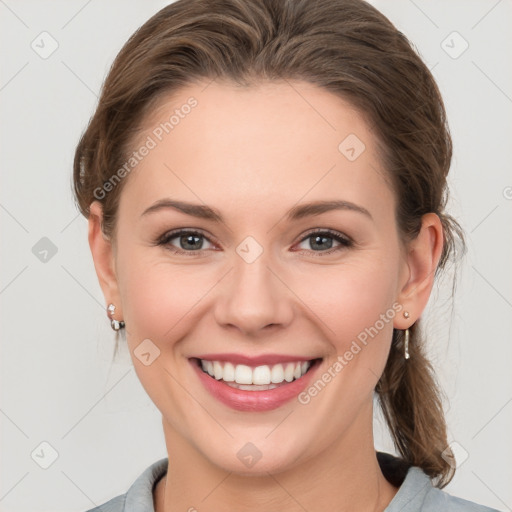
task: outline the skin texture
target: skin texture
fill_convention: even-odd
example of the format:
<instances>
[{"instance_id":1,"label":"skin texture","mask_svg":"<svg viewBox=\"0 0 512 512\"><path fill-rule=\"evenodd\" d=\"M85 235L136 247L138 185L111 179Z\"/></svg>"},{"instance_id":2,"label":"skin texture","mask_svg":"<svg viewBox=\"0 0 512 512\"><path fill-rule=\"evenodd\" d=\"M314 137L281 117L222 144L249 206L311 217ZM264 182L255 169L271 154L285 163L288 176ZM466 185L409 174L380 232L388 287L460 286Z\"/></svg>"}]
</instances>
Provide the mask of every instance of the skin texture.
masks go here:
<instances>
[{"instance_id":1,"label":"skin texture","mask_svg":"<svg viewBox=\"0 0 512 512\"><path fill-rule=\"evenodd\" d=\"M263 82L245 89L217 81L192 85L162 99L145 120L134 149L192 95L199 104L125 177L114 244L101 234L101 204L93 202L89 222L89 241L97 273L106 301L117 306L115 318L125 320L127 341L138 378L161 413L170 464L168 474L157 484L154 495L157 512L195 509L203 511L254 511L384 510L397 491L382 475L375 455L372 427L373 391L386 363L394 328L405 329L417 320L427 304L442 246L442 226L436 214L425 214L420 235L406 247L400 242L395 216L395 198L382 169L375 138L361 114L330 92L302 82ZM295 399L274 410L263 412L237 412L214 399L198 380L188 359L201 353L232 352L253 355L279 353L323 359L319 377L346 352L357 335L374 324L394 304L401 304L411 317L398 312L316 397L304 406ZM346 200L368 209L372 217L351 210L336 210L288 222L285 215L291 207L313 200ZM209 205L222 213L224 223L201 219L167 208L143 215L146 208L164 198ZM154 244L165 233L178 228L195 228L205 235L193 246L180 244L180 235L169 241L167 247ZM261 255L249 265L235 249L249 235L264 249ZM365 150L352 162L337 147L351 133L365 143ZM310 233L332 228L355 242L348 248L330 237L319 249ZM161 351L159 357L146 367L133 351L147 338ZM238 459L237 452L249 441L261 452L261 459L249 469ZM173 254L172 248L195 254Z\"/></svg>"}]
</instances>

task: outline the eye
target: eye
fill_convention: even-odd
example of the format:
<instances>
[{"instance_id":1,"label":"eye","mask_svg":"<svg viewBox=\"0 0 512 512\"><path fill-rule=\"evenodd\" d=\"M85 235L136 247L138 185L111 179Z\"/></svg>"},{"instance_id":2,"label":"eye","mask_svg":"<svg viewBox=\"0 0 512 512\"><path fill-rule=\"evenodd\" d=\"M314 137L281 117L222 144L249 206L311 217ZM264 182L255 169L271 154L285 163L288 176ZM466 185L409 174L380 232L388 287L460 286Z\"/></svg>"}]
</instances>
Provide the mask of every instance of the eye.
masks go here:
<instances>
[{"instance_id":1,"label":"eye","mask_svg":"<svg viewBox=\"0 0 512 512\"><path fill-rule=\"evenodd\" d=\"M353 241L345 235L335 231L327 229L328 230L316 231L311 232L300 241L303 243L310 240L309 245L312 249L305 249L309 252L318 253L313 256L324 256L350 247L353 245ZM333 238L339 245L336 247L332 248L333 243L332 242ZM321 250L326 249L328 250Z\"/></svg>"},{"instance_id":2,"label":"eye","mask_svg":"<svg viewBox=\"0 0 512 512\"><path fill-rule=\"evenodd\" d=\"M208 239L205 235L198 231L192 230L175 230L165 234L158 240L157 245L164 246L176 254L185 254L189 256L194 256L206 249L203 246L203 241ZM174 246L171 241L178 238L179 247Z\"/></svg>"},{"instance_id":3,"label":"eye","mask_svg":"<svg viewBox=\"0 0 512 512\"><path fill-rule=\"evenodd\" d=\"M163 246L167 249L176 254L181 254L189 256L196 256L204 251L209 249L203 246L204 240L211 244L207 237L201 232L197 230L185 230L181 229L166 233L157 241L156 245ZM309 244L310 248L302 249L316 256L325 256L352 246L353 242L350 238L336 231L327 229L323 230L312 231L303 238L300 243L304 243L309 240ZM332 240L335 240L339 245L333 248L333 244ZM178 247L171 242L177 238Z\"/></svg>"}]
</instances>

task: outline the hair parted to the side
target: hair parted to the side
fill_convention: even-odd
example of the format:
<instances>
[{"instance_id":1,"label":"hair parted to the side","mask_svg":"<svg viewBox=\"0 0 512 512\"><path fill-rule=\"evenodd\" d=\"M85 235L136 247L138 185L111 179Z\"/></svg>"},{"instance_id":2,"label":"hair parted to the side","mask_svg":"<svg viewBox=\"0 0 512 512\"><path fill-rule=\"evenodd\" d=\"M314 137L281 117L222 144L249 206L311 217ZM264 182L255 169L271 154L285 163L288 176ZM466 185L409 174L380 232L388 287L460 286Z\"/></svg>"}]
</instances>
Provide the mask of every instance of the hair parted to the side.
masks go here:
<instances>
[{"instance_id":1,"label":"hair parted to the side","mask_svg":"<svg viewBox=\"0 0 512 512\"><path fill-rule=\"evenodd\" d=\"M436 274L455 253L457 239L465 250L464 236L458 222L444 212L447 200L447 177L453 152L442 99L434 78L406 38L385 16L363 0L178 0L159 11L134 33L117 56L104 83L97 108L77 146L74 161L74 190L79 210L88 218L90 204L98 198L95 194L123 163L145 115L160 97L197 81L226 80L241 86L250 86L261 80L301 80L317 85L348 101L362 113L371 125L381 147L383 164L397 197L396 219L403 244L418 235L423 214L434 212L441 218L444 234L444 246ZM449 452L441 396L431 367L425 356L418 321L411 327L410 360L403 358L402 331L395 331L387 364L376 389L395 444L405 463L421 467L442 488L453 478L454 469L445 458ZM103 232L114 240L117 208L125 179L100 199L104 211Z\"/></svg>"}]
</instances>

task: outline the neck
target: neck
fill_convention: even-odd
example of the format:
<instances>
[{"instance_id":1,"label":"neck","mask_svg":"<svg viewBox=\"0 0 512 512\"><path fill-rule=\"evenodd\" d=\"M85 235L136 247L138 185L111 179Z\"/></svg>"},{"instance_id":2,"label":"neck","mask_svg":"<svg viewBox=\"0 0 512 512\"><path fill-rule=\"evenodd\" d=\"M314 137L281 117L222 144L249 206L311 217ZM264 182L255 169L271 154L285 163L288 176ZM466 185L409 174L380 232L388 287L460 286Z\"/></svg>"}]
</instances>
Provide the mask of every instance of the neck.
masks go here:
<instances>
[{"instance_id":1,"label":"neck","mask_svg":"<svg viewBox=\"0 0 512 512\"><path fill-rule=\"evenodd\" d=\"M208 512L230 512L234 510L242 512L255 512L264 507L266 512L294 512L334 510L345 512L356 510L364 512L383 511L398 490L385 479L378 463L374 447L372 429L365 432L354 428L335 443L322 452L288 470L273 474L269 473L263 476L246 476L227 471L213 465L164 422L164 431L170 461L167 474L158 482L155 494L155 512L197 511Z\"/></svg>"}]
</instances>

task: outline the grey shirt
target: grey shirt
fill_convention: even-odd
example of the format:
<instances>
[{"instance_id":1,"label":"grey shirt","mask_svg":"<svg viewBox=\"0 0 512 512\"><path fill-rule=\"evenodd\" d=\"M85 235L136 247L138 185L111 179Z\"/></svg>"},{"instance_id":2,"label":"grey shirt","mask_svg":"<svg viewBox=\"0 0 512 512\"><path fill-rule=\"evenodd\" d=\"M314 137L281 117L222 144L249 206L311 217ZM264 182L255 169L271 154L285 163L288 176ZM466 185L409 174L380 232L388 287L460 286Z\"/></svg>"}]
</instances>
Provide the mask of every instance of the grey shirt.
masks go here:
<instances>
[{"instance_id":1,"label":"grey shirt","mask_svg":"<svg viewBox=\"0 0 512 512\"><path fill-rule=\"evenodd\" d=\"M444 491L434 487L429 477L418 467L405 467L398 458L386 453L376 452L382 472L389 481L400 488L384 512L498 512L498 511L460 498L454 497ZM149 466L135 481L126 493L118 496L98 507L89 510L86 512L154 512L153 501L153 489L157 482L166 474L168 465L168 458L163 458Z\"/></svg>"}]
</instances>

